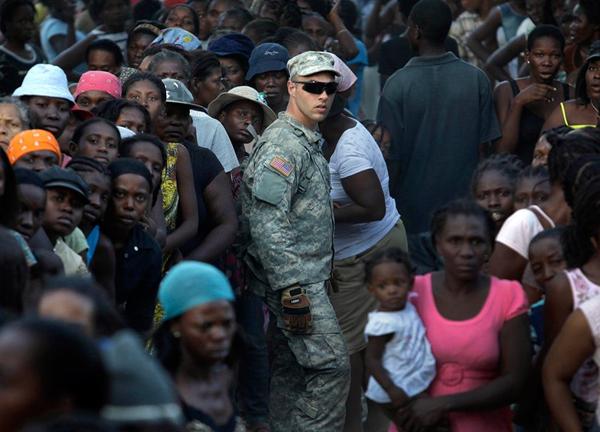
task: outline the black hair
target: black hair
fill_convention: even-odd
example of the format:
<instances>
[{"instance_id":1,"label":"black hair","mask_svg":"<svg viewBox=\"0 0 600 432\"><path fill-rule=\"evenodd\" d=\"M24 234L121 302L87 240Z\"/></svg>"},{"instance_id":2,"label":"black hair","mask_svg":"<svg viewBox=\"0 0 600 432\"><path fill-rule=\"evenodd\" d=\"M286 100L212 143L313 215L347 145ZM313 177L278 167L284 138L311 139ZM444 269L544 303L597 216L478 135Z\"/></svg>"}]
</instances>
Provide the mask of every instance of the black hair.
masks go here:
<instances>
[{"instance_id":1,"label":"black hair","mask_svg":"<svg viewBox=\"0 0 600 432\"><path fill-rule=\"evenodd\" d=\"M533 237L530 242L530 246L536 242L542 240L550 238L558 240L560 242L563 231L564 233L564 228L565 227L561 226L546 229L540 232Z\"/></svg>"},{"instance_id":2,"label":"black hair","mask_svg":"<svg viewBox=\"0 0 600 432\"><path fill-rule=\"evenodd\" d=\"M274 35L277 31L279 27L277 23L269 19L263 18L258 18L249 22L243 29L243 33L247 35L248 31L256 34L257 39L255 42L255 46L259 44L265 39Z\"/></svg>"},{"instance_id":3,"label":"black hair","mask_svg":"<svg viewBox=\"0 0 600 432\"><path fill-rule=\"evenodd\" d=\"M97 21L102 11L105 7L107 0L90 0L87 6L87 9L91 18L95 21ZM130 4L129 0L121 0L123 4Z\"/></svg>"},{"instance_id":4,"label":"black hair","mask_svg":"<svg viewBox=\"0 0 600 432\"><path fill-rule=\"evenodd\" d=\"M41 396L48 401L68 400L73 410L94 413L98 413L108 400L109 392L109 377L96 344L90 339L84 336L82 332L71 325L55 321L33 318L29 318L6 325L2 330L3 332L16 331L27 335L31 340L31 364L39 378L41 385Z\"/></svg>"},{"instance_id":5,"label":"black hair","mask_svg":"<svg viewBox=\"0 0 600 432\"><path fill-rule=\"evenodd\" d=\"M325 0L305 0L309 5L311 10L325 18L331 10L333 5L332 2Z\"/></svg>"},{"instance_id":6,"label":"black hair","mask_svg":"<svg viewBox=\"0 0 600 432\"><path fill-rule=\"evenodd\" d=\"M292 48L303 45L307 47L309 51L314 51L318 50L318 46L315 40L303 31L296 29L287 32L282 29L279 30L282 31L280 38L276 32L275 38L277 38L276 42L285 47L289 52Z\"/></svg>"},{"instance_id":7,"label":"black hair","mask_svg":"<svg viewBox=\"0 0 600 432\"><path fill-rule=\"evenodd\" d=\"M472 216L481 220L487 232L487 237L490 247L493 246L496 229L495 223L488 212L481 208L477 203L470 199L461 198L454 200L438 209L433 214L430 227L432 243L436 244L437 239L443 230L449 217L460 216Z\"/></svg>"},{"instance_id":8,"label":"black hair","mask_svg":"<svg viewBox=\"0 0 600 432\"><path fill-rule=\"evenodd\" d=\"M144 164L136 159L124 157L120 157L109 164L108 168L111 178L113 181L120 176L130 174L137 175L145 179L148 184L150 192L153 190L153 178L150 172Z\"/></svg>"},{"instance_id":9,"label":"black hair","mask_svg":"<svg viewBox=\"0 0 600 432\"><path fill-rule=\"evenodd\" d=\"M579 188L591 181L600 178L600 171L597 169L600 168L600 154L596 153L597 154L585 154L575 160L568 166L564 177L562 186L564 194L565 201L572 209L575 205L575 199Z\"/></svg>"},{"instance_id":10,"label":"black hair","mask_svg":"<svg viewBox=\"0 0 600 432\"><path fill-rule=\"evenodd\" d=\"M89 63L89 56L92 51L104 51L110 53L113 57L117 66L122 66L124 62L124 58L121 50L117 44L113 41L108 39L99 39L92 42L87 48L85 54L86 63Z\"/></svg>"},{"instance_id":11,"label":"black hair","mask_svg":"<svg viewBox=\"0 0 600 432\"><path fill-rule=\"evenodd\" d=\"M600 25L600 3L596 0L579 0L579 5L583 12L586 16L591 26L596 26Z\"/></svg>"},{"instance_id":12,"label":"black hair","mask_svg":"<svg viewBox=\"0 0 600 432\"><path fill-rule=\"evenodd\" d=\"M242 28L244 27L254 19L254 17L247 9L238 7L233 8L228 10L223 13L223 18L229 18L234 19L240 22Z\"/></svg>"},{"instance_id":13,"label":"black hair","mask_svg":"<svg viewBox=\"0 0 600 432\"><path fill-rule=\"evenodd\" d=\"M4 173L4 192L0 197L0 225L8 227L12 227L15 222L19 213L19 204L16 179L14 172L7 155L3 149L0 149L0 159Z\"/></svg>"},{"instance_id":14,"label":"black hair","mask_svg":"<svg viewBox=\"0 0 600 432\"><path fill-rule=\"evenodd\" d=\"M180 46L181 45L163 43L165 44L154 44L149 46L144 50L142 54L143 58L145 58L149 56L153 56L161 52L167 51L174 52L183 56L186 60L190 61L190 53Z\"/></svg>"},{"instance_id":15,"label":"black hair","mask_svg":"<svg viewBox=\"0 0 600 432\"><path fill-rule=\"evenodd\" d=\"M199 18L197 12L190 6L186 4L177 4L165 12L162 22L164 23L171 12L176 9L181 8L185 9L191 13L192 15L193 26L194 28L193 34L197 36L199 32L200 27Z\"/></svg>"},{"instance_id":16,"label":"black hair","mask_svg":"<svg viewBox=\"0 0 600 432\"><path fill-rule=\"evenodd\" d=\"M537 40L543 38L551 38L558 42L560 46L561 54L564 49L565 45L565 39L562 33L558 27L551 25L542 24L535 27L535 28L529 35L527 39L527 50L530 51Z\"/></svg>"},{"instance_id":17,"label":"black hair","mask_svg":"<svg viewBox=\"0 0 600 432\"><path fill-rule=\"evenodd\" d=\"M154 26L157 30L162 30L166 28L164 24L158 21L146 19L141 19L135 21L130 27L128 31L128 41L136 34L140 33L152 36L156 38L161 33L158 33L149 28L143 26L148 25Z\"/></svg>"},{"instance_id":18,"label":"black hair","mask_svg":"<svg viewBox=\"0 0 600 432\"><path fill-rule=\"evenodd\" d=\"M162 2L158 0L141 0L135 4L132 9L133 21L136 22L147 20L152 20L157 13L162 9Z\"/></svg>"},{"instance_id":19,"label":"black hair","mask_svg":"<svg viewBox=\"0 0 600 432\"><path fill-rule=\"evenodd\" d=\"M191 69L190 64L187 58L183 56L176 52L168 50L162 50L153 56L147 68L147 72L152 73L154 72L159 63L166 61L173 61L177 62L181 65L184 77L186 81L189 81L191 77Z\"/></svg>"},{"instance_id":20,"label":"black hair","mask_svg":"<svg viewBox=\"0 0 600 432\"><path fill-rule=\"evenodd\" d=\"M572 221L570 225L566 228L562 238L568 268L582 267L596 252L595 248L591 240L593 236L597 235L600 229L600 157L593 159L586 157L587 160L573 162L573 166L577 165L581 168L577 170L571 169L569 174L582 180L572 183L577 186L573 189Z\"/></svg>"},{"instance_id":21,"label":"black hair","mask_svg":"<svg viewBox=\"0 0 600 432\"><path fill-rule=\"evenodd\" d=\"M583 105L588 105L591 101L588 95L587 89L586 76L589 66L592 61L597 61L600 59L597 57L593 59L584 63L579 70L577 74L575 86L575 98L578 104ZM599 40L592 43L589 50L589 55L594 54L600 53L600 40Z\"/></svg>"},{"instance_id":22,"label":"black hair","mask_svg":"<svg viewBox=\"0 0 600 432\"><path fill-rule=\"evenodd\" d=\"M7 23L12 20L17 9L22 6L30 6L35 14L35 8L33 2L30 0L4 0L0 6L0 31L6 36L7 28Z\"/></svg>"},{"instance_id":23,"label":"black hair","mask_svg":"<svg viewBox=\"0 0 600 432\"><path fill-rule=\"evenodd\" d=\"M287 26L295 28L300 29L302 25L302 13L299 7L296 2L285 2L279 20L279 25L283 26Z\"/></svg>"},{"instance_id":24,"label":"black hair","mask_svg":"<svg viewBox=\"0 0 600 432\"><path fill-rule=\"evenodd\" d=\"M0 294L0 308L4 312L17 316L21 315L23 311L23 299L29 285L29 270L23 250L14 236L6 229L0 227L0 243L2 246L0 249L0 272L2 279Z\"/></svg>"},{"instance_id":25,"label":"black hair","mask_svg":"<svg viewBox=\"0 0 600 432\"><path fill-rule=\"evenodd\" d=\"M484 173L491 171L496 171L500 173L508 179L514 192L516 185L517 178L523 169L524 166L521 160L516 156L512 154L495 154L479 162L479 163L472 177L471 186L471 192L473 196L475 196L477 187L480 180Z\"/></svg>"},{"instance_id":26,"label":"black hair","mask_svg":"<svg viewBox=\"0 0 600 432\"><path fill-rule=\"evenodd\" d=\"M81 156L76 156L71 159L66 167L71 169L79 174L79 172L86 172L92 170L97 172L103 175L110 177L110 174L107 168L102 164L96 160L92 158Z\"/></svg>"},{"instance_id":27,"label":"black hair","mask_svg":"<svg viewBox=\"0 0 600 432\"><path fill-rule=\"evenodd\" d=\"M365 265L365 281L368 285L372 277L373 269L379 264L392 262L394 263L398 263L404 266L409 276L414 276L414 269L409 256L405 251L397 247L391 247L377 252Z\"/></svg>"},{"instance_id":28,"label":"black hair","mask_svg":"<svg viewBox=\"0 0 600 432\"><path fill-rule=\"evenodd\" d=\"M66 291L74 293L89 300L93 305L94 309L93 313L94 333L94 337L109 337L125 327L125 323L111 303L106 293L101 286L96 283L93 278L89 277L75 276L61 276L48 279L38 298L36 310L44 295L55 292L62 291Z\"/></svg>"},{"instance_id":29,"label":"black hair","mask_svg":"<svg viewBox=\"0 0 600 432\"><path fill-rule=\"evenodd\" d=\"M127 79L123 84L122 95L125 99L128 89L137 82L142 81L149 81L154 84L159 91L161 98L163 104L166 103L166 89L163 82L159 78L154 75L150 73L144 72L136 72Z\"/></svg>"},{"instance_id":30,"label":"black hair","mask_svg":"<svg viewBox=\"0 0 600 432\"><path fill-rule=\"evenodd\" d=\"M398 8L400 12L404 17L408 18L418 0L399 0L397 1L398 5Z\"/></svg>"},{"instance_id":31,"label":"black hair","mask_svg":"<svg viewBox=\"0 0 600 432\"><path fill-rule=\"evenodd\" d=\"M100 117L94 117L81 123L76 127L72 137L72 142L79 146L80 141L83 137L87 128L92 125L97 123L101 123L106 125L110 127L116 135L117 139L117 143L120 145L121 138L120 133L116 125L110 121L104 118Z\"/></svg>"},{"instance_id":32,"label":"black hair","mask_svg":"<svg viewBox=\"0 0 600 432\"><path fill-rule=\"evenodd\" d=\"M564 135L552 134L547 134L547 139L552 147L548 156L548 168L550 180L553 184L558 183L562 185L569 166L576 159L586 154L600 154L600 132L595 129L580 129Z\"/></svg>"},{"instance_id":33,"label":"black hair","mask_svg":"<svg viewBox=\"0 0 600 432\"><path fill-rule=\"evenodd\" d=\"M152 126L152 123L150 115L147 109L137 102L126 99L112 99L103 102L96 106L92 111L97 117L101 117L115 124L123 109L130 108L139 110L143 115L145 124L144 131L149 132Z\"/></svg>"},{"instance_id":34,"label":"black hair","mask_svg":"<svg viewBox=\"0 0 600 432\"><path fill-rule=\"evenodd\" d=\"M526 179L540 179L536 186L550 181L549 176L548 169L544 166L536 166L528 165L520 172L516 180L515 186L518 187L519 183Z\"/></svg>"},{"instance_id":35,"label":"black hair","mask_svg":"<svg viewBox=\"0 0 600 432\"><path fill-rule=\"evenodd\" d=\"M410 14L410 19L419 29L424 39L439 44L443 43L448 35L452 21L452 13L450 7L442 0L421 0L415 4Z\"/></svg>"},{"instance_id":36,"label":"black hair","mask_svg":"<svg viewBox=\"0 0 600 432\"><path fill-rule=\"evenodd\" d=\"M192 63L192 76L194 80L202 81L208 78L213 70L221 68L218 58L214 53L210 52L203 51L196 54Z\"/></svg>"},{"instance_id":37,"label":"black hair","mask_svg":"<svg viewBox=\"0 0 600 432\"><path fill-rule=\"evenodd\" d=\"M167 154L165 146L161 140L157 136L150 134L137 134L137 135L124 139L121 143L119 150L120 155L123 157L130 157L131 149L139 142L148 142L152 144L158 148L161 154L163 161L163 168L167 163Z\"/></svg>"}]
</instances>

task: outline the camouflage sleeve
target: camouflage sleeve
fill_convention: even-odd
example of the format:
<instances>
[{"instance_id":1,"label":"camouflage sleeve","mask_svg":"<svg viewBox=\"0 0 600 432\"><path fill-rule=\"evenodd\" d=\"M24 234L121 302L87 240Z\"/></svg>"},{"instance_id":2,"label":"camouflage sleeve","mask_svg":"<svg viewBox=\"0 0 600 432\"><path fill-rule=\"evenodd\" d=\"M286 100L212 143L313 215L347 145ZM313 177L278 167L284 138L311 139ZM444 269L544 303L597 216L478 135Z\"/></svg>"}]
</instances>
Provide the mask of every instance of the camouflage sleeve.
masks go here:
<instances>
[{"instance_id":1,"label":"camouflage sleeve","mask_svg":"<svg viewBox=\"0 0 600 432\"><path fill-rule=\"evenodd\" d=\"M288 146L264 146L254 160L254 180L252 186L252 200L251 211L247 213L251 236L259 258L272 289L280 290L299 282L300 278L299 272L302 264L299 256L295 251L297 243L297 231L290 223L290 213L294 196L297 190L297 182L303 163L303 157L301 152L290 151Z\"/></svg>"}]
</instances>

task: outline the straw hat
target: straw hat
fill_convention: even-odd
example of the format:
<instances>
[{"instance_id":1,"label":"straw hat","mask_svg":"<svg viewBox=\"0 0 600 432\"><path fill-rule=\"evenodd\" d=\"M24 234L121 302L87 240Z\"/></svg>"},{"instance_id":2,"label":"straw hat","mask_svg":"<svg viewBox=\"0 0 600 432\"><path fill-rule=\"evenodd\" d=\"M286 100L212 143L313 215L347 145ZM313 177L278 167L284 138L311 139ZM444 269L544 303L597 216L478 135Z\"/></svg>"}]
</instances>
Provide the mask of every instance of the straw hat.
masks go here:
<instances>
[{"instance_id":1,"label":"straw hat","mask_svg":"<svg viewBox=\"0 0 600 432\"><path fill-rule=\"evenodd\" d=\"M264 97L252 87L246 86L237 86L226 92L222 93L208 105L208 114L212 117L217 118L222 111L229 105L238 101L249 101L257 104L263 109L263 124L265 128L277 119L277 115L273 111L266 103Z\"/></svg>"}]
</instances>

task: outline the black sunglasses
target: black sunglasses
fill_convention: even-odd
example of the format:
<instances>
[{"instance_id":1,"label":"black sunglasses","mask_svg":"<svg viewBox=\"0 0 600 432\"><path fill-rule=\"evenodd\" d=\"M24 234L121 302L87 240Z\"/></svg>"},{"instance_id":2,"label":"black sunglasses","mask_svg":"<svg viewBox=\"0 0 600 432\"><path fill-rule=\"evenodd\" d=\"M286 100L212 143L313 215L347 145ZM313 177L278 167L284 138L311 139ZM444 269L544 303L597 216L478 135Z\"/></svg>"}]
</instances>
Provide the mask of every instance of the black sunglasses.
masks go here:
<instances>
[{"instance_id":1,"label":"black sunglasses","mask_svg":"<svg viewBox=\"0 0 600 432\"><path fill-rule=\"evenodd\" d=\"M292 81L295 83L303 85L303 90L309 93L319 95L325 91L327 95L331 95L336 93L338 86L338 82L332 81L326 83L313 81L314 82Z\"/></svg>"}]
</instances>

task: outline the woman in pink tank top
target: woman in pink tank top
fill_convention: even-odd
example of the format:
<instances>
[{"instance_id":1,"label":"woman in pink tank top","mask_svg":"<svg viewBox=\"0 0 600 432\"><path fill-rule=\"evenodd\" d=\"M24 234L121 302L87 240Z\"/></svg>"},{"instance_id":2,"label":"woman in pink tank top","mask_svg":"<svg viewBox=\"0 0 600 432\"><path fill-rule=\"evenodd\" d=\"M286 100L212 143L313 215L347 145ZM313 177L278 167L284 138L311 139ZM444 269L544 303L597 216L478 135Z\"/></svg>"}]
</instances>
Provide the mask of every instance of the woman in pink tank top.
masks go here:
<instances>
[{"instance_id":1,"label":"woman in pink tank top","mask_svg":"<svg viewBox=\"0 0 600 432\"><path fill-rule=\"evenodd\" d=\"M502 280L482 274L481 269L490 252L494 225L488 214L471 201L457 200L434 214L431 231L434 243L445 264L445 270L417 277L413 289L416 295L413 302L425 326L436 363L437 375L428 391L430 397L415 400L401 414L406 430L416 430L420 427L430 427L448 422L452 432L512 431L510 405L515 401L525 382L530 366L530 345L528 333L527 299L520 283Z\"/></svg>"}]
</instances>

